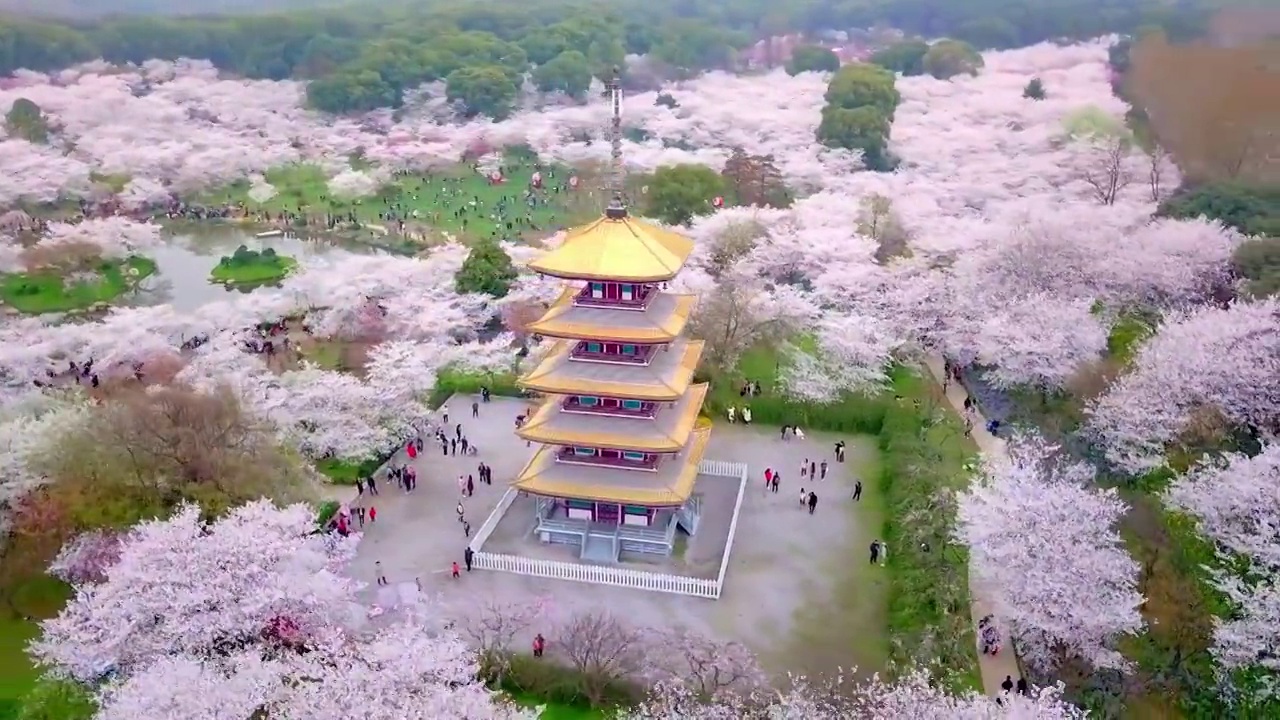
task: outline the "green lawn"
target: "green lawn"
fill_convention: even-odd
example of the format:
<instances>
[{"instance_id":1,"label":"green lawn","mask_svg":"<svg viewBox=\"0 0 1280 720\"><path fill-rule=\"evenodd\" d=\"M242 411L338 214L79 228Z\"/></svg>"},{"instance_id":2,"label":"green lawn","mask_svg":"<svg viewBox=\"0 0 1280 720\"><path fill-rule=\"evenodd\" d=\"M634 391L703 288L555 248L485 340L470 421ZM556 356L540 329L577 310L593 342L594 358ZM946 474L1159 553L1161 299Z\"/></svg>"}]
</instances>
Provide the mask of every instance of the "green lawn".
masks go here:
<instances>
[{"instance_id":1,"label":"green lawn","mask_svg":"<svg viewBox=\"0 0 1280 720\"><path fill-rule=\"evenodd\" d=\"M220 261L211 272L211 280L220 283L244 285L267 283L281 280L296 267L297 261L292 257L276 255L269 257L259 255L255 261L242 264L236 264Z\"/></svg>"},{"instance_id":2,"label":"green lawn","mask_svg":"<svg viewBox=\"0 0 1280 720\"><path fill-rule=\"evenodd\" d=\"M608 715L604 711L587 707L554 703L547 703L535 696L527 694L514 694L511 699L518 705L527 708L535 708L539 706L545 706L540 716L541 720L604 720Z\"/></svg>"},{"instance_id":3,"label":"green lawn","mask_svg":"<svg viewBox=\"0 0 1280 720\"><path fill-rule=\"evenodd\" d=\"M460 237L518 237L522 229L518 225L508 232L505 220L527 215L537 229L548 231L576 224L599 214L599 203L589 199L587 187L577 192L554 192L554 187L566 181L572 171L559 166L543 173L545 190L537 192L539 202L531 211L524 198L534 172L533 161L526 156L510 153L504 183L494 186L467 164L432 173L398 176L377 196L355 201L338 200L330 196L324 171L314 165L294 165L274 169L266 173L266 180L276 188L278 194L264 203L256 203L248 198L249 183L239 182L201 196L194 201L207 204L243 203L251 209L277 213L284 211L314 215L355 213L361 223L395 229L379 214L391 208L410 219L417 210L416 222L434 227ZM453 212L467 205L466 226ZM507 214L499 216L499 207L509 208Z\"/></svg>"},{"instance_id":4,"label":"green lawn","mask_svg":"<svg viewBox=\"0 0 1280 720\"><path fill-rule=\"evenodd\" d=\"M14 607L1 606L0 613L0 708L11 702L16 703L31 690L40 675L25 652L28 642L40 634L37 623L22 616L28 616L36 620L53 617L59 612L71 594L68 586L53 578L43 575L20 585L12 593L11 602Z\"/></svg>"},{"instance_id":5,"label":"green lawn","mask_svg":"<svg viewBox=\"0 0 1280 720\"><path fill-rule=\"evenodd\" d=\"M0 274L0 299L21 312L33 314L61 312L87 308L99 302L110 302L129 290L140 280L156 272L156 264L150 259L135 256L124 260L106 260L95 268L97 279L67 285L64 274L52 271L38 271L27 273Z\"/></svg>"},{"instance_id":6,"label":"green lawn","mask_svg":"<svg viewBox=\"0 0 1280 720\"><path fill-rule=\"evenodd\" d=\"M315 462L316 469L333 483L343 485L354 485L356 481L370 475L379 468L383 461L382 459L358 461L335 458L330 458Z\"/></svg>"}]
</instances>

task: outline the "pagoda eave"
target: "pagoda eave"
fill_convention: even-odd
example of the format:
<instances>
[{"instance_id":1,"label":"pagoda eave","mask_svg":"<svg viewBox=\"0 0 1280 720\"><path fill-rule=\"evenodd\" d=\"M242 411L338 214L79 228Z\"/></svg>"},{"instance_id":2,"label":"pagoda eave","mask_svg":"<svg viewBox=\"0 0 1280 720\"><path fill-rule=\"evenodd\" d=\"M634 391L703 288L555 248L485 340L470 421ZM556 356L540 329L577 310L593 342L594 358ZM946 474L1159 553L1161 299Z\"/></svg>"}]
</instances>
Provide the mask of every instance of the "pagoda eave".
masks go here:
<instances>
[{"instance_id":1,"label":"pagoda eave","mask_svg":"<svg viewBox=\"0 0 1280 720\"><path fill-rule=\"evenodd\" d=\"M555 338L641 344L667 344L681 336L696 305L697 298L693 295L661 293L650 301L649 307L641 310L578 306L574 302L578 290L569 288L554 302L543 317L528 326L528 332Z\"/></svg>"},{"instance_id":2,"label":"pagoda eave","mask_svg":"<svg viewBox=\"0 0 1280 720\"><path fill-rule=\"evenodd\" d=\"M654 283L670 281L677 275L680 269L660 274L629 274L624 271L611 271L605 274L568 271L540 265L536 261L526 264L528 269L543 275L566 281L586 281L607 282L638 283Z\"/></svg>"},{"instance_id":3,"label":"pagoda eave","mask_svg":"<svg viewBox=\"0 0 1280 720\"><path fill-rule=\"evenodd\" d=\"M677 507L687 501L697 480L698 468L710 438L710 428L694 430L689 444L681 455L663 462L656 473L625 469L611 469L573 465L555 461L556 447L546 445L538 451L510 485L517 490L545 497L656 507Z\"/></svg>"},{"instance_id":4,"label":"pagoda eave","mask_svg":"<svg viewBox=\"0 0 1280 720\"><path fill-rule=\"evenodd\" d=\"M527 441L551 445L589 447L614 450L653 453L677 453L685 447L694 429L709 388L706 383L691 386L674 408L664 409L657 420L575 414L563 411L562 397L552 396L533 414L517 432L518 436Z\"/></svg>"},{"instance_id":5,"label":"pagoda eave","mask_svg":"<svg viewBox=\"0 0 1280 720\"><path fill-rule=\"evenodd\" d=\"M647 366L632 367L605 363L582 363L571 361L570 354L574 343L570 341L558 341L535 368L516 382L521 388L546 394L607 396L622 399L656 402L674 402L682 397L692 383L693 376L705 346L704 341L678 341ZM637 370L648 373L647 377L639 378L635 375Z\"/></svg>"}]
</instances>

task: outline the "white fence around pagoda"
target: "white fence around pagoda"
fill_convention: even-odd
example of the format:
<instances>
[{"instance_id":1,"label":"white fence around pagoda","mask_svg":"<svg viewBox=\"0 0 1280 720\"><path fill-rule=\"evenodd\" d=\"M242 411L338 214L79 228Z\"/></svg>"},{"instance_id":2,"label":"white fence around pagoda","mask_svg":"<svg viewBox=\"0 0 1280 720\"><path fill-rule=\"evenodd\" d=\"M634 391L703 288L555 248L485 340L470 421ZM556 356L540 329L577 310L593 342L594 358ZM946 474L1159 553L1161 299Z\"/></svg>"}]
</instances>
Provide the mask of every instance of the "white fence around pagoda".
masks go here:
<instances>
[{"instance_id":1,"label":"white fence around pagoda","mask_svg":"<svg viewBox=\"0 0 1280 720\"><path fill-rule=\"evenodd\" d=\"M505 572L530 576L614 586L715 599L721 597L747 483L747 464L722 461L702 461L698 474L739 479L739 486L718 577L709 579L607 566L540 559L483 551L483 546L519 494L514 488L508 490L470 543L473 553L472 568Z\"/></svg>"}]
</instances>

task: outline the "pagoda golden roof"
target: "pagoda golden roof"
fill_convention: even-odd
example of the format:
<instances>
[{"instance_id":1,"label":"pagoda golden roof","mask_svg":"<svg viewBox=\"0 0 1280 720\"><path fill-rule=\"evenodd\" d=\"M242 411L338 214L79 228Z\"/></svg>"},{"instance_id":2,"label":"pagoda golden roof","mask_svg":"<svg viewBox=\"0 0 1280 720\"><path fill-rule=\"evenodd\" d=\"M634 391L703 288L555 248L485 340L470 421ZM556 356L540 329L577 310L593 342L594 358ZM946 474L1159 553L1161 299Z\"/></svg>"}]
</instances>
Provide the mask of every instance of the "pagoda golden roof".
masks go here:
<instances>
[{"instance_id":1,"label":"pagoda golden roof","mask_svg":"<svg viewBox=\"0 0 1280 720\"><path fill-rule=\"evenodd\" d=\"M561 245L527 265L536 272L562 278L592 280L612 280L622 282L653 282L669 280L678 273L695 246L693 241L677 233L628 216L617 218L605 216L590 224L570 231Z\"/></svg>"},{"instance_id":2,"label":"pagoda golden roof","mask_svg":"<svg viewBox=\"0 0 1280 720\"><path fill-rule=\"evenodd\" d=\"M681 335L697 302L697 295L659 293L643 311L575 305L574 300L579 291L576 287L568 287L541 318L527 327L529 332L550 337L648 344L669 343Z\"/></svg>"},{"instance_id":3,"label":"pagoda golden roof","mask_svg":"<svg viewBox=\"0 0 1280 720\"><path fill-rule=\"evenodd\" d=\"M656 453L677 453L686 445L693 430L708 390L708 384L692 385L683 398L671 408L660 408L655 418L635 418L587 413L565 412L562 406L563 396L552 396L517 430L517 435L526 440L544 444L592 447L617 450Z\"/></svg>"},{"instance_id":4,"label":"pagoda golden roof","mask_svg":"<svg viewBox=\"0 0 1280 720\"><path fill-rule=\"evenodd\" d=\"M541 362L530 372L518 380L518 384L527 389L550 394L603 396L657 402L673 402L679 400L689 388L704 347L703 341L680 339L665 349L656 351L649 365L635 365L573 361L569 355L577 341L562 340L555 343Z\"/></svg>"},{"instance_id":5,"label":"pagoda golden roof","mask_svg":"<svg viewBox=\"0 0 1280 720\"><path fill-rule=\"evenodd\" d=\"M696 482L699 466L710 438L710 427L693 430L689 444L680 454L662 462L654 472L596 465L581 465L558 462L556 458L558 447L549 445L538 450L510 486L536 495L611 503L656 506L680 506L689 498Z\"/></svg>"}]
</instances>

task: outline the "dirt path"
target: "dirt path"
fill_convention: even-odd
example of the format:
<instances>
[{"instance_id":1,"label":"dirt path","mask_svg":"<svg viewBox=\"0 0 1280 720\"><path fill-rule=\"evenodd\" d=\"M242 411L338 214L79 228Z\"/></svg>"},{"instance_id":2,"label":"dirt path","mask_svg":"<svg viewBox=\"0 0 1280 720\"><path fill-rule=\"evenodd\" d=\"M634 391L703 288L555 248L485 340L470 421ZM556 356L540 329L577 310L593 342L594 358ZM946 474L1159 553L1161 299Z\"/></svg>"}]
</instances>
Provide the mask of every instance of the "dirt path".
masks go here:
<instances>
[{"instance_id":1,"label":"dirt path","mask_svg":"<svg viewBox=\"0 0 1280 720\"><path fill-rule=\"evenodd\" d=\"M982 653L980 635L977 631L977 624L981 618L995 614L995 604L992 600L992 591L974 574L971 562L970 571L971 614L978 642L977 650L984 691L992 697L1002 694L1001 684L1007 675L1015 680L1021 675L1014 650L1003 624L996 615L996 625L1001 628L1005 647L996 657ZM1003 440L990 434L986 429L986 419L977 412L971 435L983 454L1001 454L1005 452ZM962 384L953 382L947 385L946 397L957 413L963 413L964 401L969 396ZM944 371L942 357L932 356L926 361L929 371L937 382L942 383Z\"/></svg>"}]
</instances>

